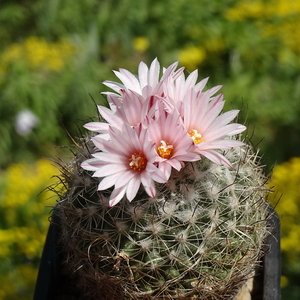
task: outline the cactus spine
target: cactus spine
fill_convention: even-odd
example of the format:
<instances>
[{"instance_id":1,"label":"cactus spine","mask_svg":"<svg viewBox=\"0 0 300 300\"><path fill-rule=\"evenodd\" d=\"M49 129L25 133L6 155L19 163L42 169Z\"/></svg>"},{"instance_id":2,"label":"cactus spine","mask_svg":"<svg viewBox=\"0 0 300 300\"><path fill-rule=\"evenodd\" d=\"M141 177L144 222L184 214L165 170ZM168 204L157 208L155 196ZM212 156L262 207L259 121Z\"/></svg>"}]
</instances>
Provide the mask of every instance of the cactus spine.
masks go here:
<instances>
[{"instance_id":1,"label":"cactus spine","mask_svg":"<svg viewBox=\"0 0 300 300\"><path fill-rule=\"evenodd\" d=\"M269 231L266 225L267 215L265 201L266 196L265 179L256 154L249 145L237 148L232 148L224 154L234 168L220 166L206 159L188 163L179 171L173 170L170 178L166 184L157 184L157 198L150 198L141 188L133 201L129 202L125 199L111 208L108 200L111 190L97 191L97 180L91 176L91 172L83 170L80 165L83 160L90 157L90 147L83 146L70 164L64 167L61 178L65 189L60 195L60 201L57 207L62 232L60 241L63 247L65 261L70 273L76 273L79 279L77 283L88 299L219 299L233 299L242 283L251 276L263 253L264 240Z\"/></svg>"}]
</instances>

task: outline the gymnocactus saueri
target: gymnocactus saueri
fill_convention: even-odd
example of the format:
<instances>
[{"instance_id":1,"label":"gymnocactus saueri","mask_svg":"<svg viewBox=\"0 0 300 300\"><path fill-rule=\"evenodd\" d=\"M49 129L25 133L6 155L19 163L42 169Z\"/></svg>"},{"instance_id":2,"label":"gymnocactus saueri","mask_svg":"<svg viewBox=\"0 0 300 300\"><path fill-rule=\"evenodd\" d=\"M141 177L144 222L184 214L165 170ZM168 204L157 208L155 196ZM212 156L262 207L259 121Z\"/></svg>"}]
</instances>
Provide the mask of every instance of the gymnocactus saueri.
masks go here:
<instances>
[{"instance_id":1,"label":"gymnocactus saueri","mask_svg":"<svg viewBox=\"0 0 300 300\"><path fill-rule=\"evenodd\" d=\"M66 265L70 272L77 275L77 285L83 292L85 299L233 299L241 285L252 275L263 254L264 242L268 233L266 199L268 191L265 185L266 179L256 153L251 146L241 141L240 133L247 129L243 125L231 122L238 115L238 109L222 113L224 102L222 94L216 95L221 85L204 91L207 79L197 82L197 71L192 72L186 79L182 68L178 69L176 63L163 70L161 77L159 64L156 58L148 69L144 63L140 63L137 77L123 69L115 73L124 84L107 81L103 83L115 91L106 93L109 108L98 106L101 117L100 121L87 123L85 127L94 133L84 138L72 161L63 167L61 178L64 188L59 194L60 200L56 208L60 219L61 233L60 242L62 246Z\"/></svg>"}]
</instances>

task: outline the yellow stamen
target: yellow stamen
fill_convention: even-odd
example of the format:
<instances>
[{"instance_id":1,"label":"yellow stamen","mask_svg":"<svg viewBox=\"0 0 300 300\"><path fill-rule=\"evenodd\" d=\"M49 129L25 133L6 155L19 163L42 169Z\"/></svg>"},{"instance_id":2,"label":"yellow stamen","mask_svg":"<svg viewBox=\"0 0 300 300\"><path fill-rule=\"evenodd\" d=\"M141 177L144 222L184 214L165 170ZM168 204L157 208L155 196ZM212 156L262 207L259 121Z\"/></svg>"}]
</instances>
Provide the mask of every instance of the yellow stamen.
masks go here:
<instances>
[{"instance_id":1,"label":"yellow stamen","mask_svg":"<svg viewBox=\"0 0 300 300\"><path fill-rule=\"evenodd\" d=\"M197 133L199 132L195 129L193 129L188 132L191 137L196 145L197 144L204 142L204 139L200 133Z\"/></svg>"},{"instance_id":2,"label":"yellow stamen","mask_svg":"<svg viewBox=\"0 0 300 300\"><path fill-rule=\"evenodd\" d=\"M141 171L145 169L147 164L147 160L143 153L141 152L137 152L139 153L133 153L131 157L132 158L129 158L130 163L129 164L130 168L137 171Z\"/></svg>"},{"instance_id":3,"label":"yellow stamen","mask_svg":"<svg viewBox=\"0 0 300 300\"><path fill-rule=\"evenodd\" d=\"M168 159L172 156L172 151L173 153L174 146L168 143L163 140L161 140L160 143L161 143L159 147L158 145L158 148L157 148L159 156L163 158Z\"/></svg>"}]
</instances>

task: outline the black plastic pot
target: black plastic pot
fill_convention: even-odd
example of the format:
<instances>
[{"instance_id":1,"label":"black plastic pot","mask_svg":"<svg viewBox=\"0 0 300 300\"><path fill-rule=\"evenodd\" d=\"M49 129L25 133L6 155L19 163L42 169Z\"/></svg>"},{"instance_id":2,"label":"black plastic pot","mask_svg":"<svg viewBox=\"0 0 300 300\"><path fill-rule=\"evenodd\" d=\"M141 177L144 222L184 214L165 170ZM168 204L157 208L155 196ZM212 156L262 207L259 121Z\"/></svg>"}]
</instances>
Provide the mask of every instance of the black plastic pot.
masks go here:
<instances>
[{"instance_id":1,"label":"black plastic pot","mask_svg":"<svg viewBox=\"0 0 300 300\"><path fill-rule=\"evenodd\" d=\"M61 263L63 260L61 248L58 242L60 234L59 220L56 216L54 212L47 236L41 259L33 300L89 300L82 296L80 290L77 289L73 283L76 279L73 275L65 274ZM252 293L252 300L280 300L280 277L281 273L280 254L280 228L279 219L273 208L269 207L270 212L269 225L272 229L272 233L266 241L267 249L262 261L261 268L257 269L257 274L254 279L254 287Z\"/></svg>"},{"instance_id":2,"label":"black plastic pot","mask_svg":"<svg viewBox=\"0 0 300 300\"><path fill-rule=\"evenodd\" d=\"M269 225L272 230L270 235L266 241L267 249L262 261L261 268L257 270L257 274L254 279L254 285L252 295L252 300L280 300L281 293L280 292L281 263L280 242L280 221L277 214L273 208L269 206L270 216Z\"/></svg>"}]
</instances>

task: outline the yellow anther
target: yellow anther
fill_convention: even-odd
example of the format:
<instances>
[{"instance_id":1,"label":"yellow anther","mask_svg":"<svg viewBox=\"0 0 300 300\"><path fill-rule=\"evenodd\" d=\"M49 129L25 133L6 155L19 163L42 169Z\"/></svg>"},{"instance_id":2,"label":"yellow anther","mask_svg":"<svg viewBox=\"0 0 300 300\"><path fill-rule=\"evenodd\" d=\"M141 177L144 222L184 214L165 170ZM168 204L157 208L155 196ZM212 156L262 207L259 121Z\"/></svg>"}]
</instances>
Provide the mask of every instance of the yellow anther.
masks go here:
<instances>
[{"instance_id":1,"label":"yellow anther","mask_svg":"<svg viewBox=\"0 0 300 300\"><path fill-rule=\"evenodd\" d=\"M132 158L129 158L130 163L129 164L130 168L134 169L132 170L140 171L144 170L146 168L147 160L143 153L141 152L137 152L139 153L133 153L131 157Z\"/></svg>"},{"instance_id":2,"label":"yellow anther","mask_svg":"<svg viewBox=\"0 0 300 300\"><path fill-rule=\"evenodd\" d=\"M193 129L188 132L191 137L196 145L197 144L204 142L204 139L200 133L197 133L199 132L195 129Z\"/></svg>"},{"instance_id":3,"label":"yellow anther","mask_svg":"<svg viewBox=\"0 0 300 300\"><path fill-rule=\"evenodd\" d=\"M172 155L172 151L173 153L174 146L168 143L163 140L161 140L160 143L161 143L160 146L157 147L157 149L159 156L165 159L169 159Z\"/></svg>"}]
</instances>

